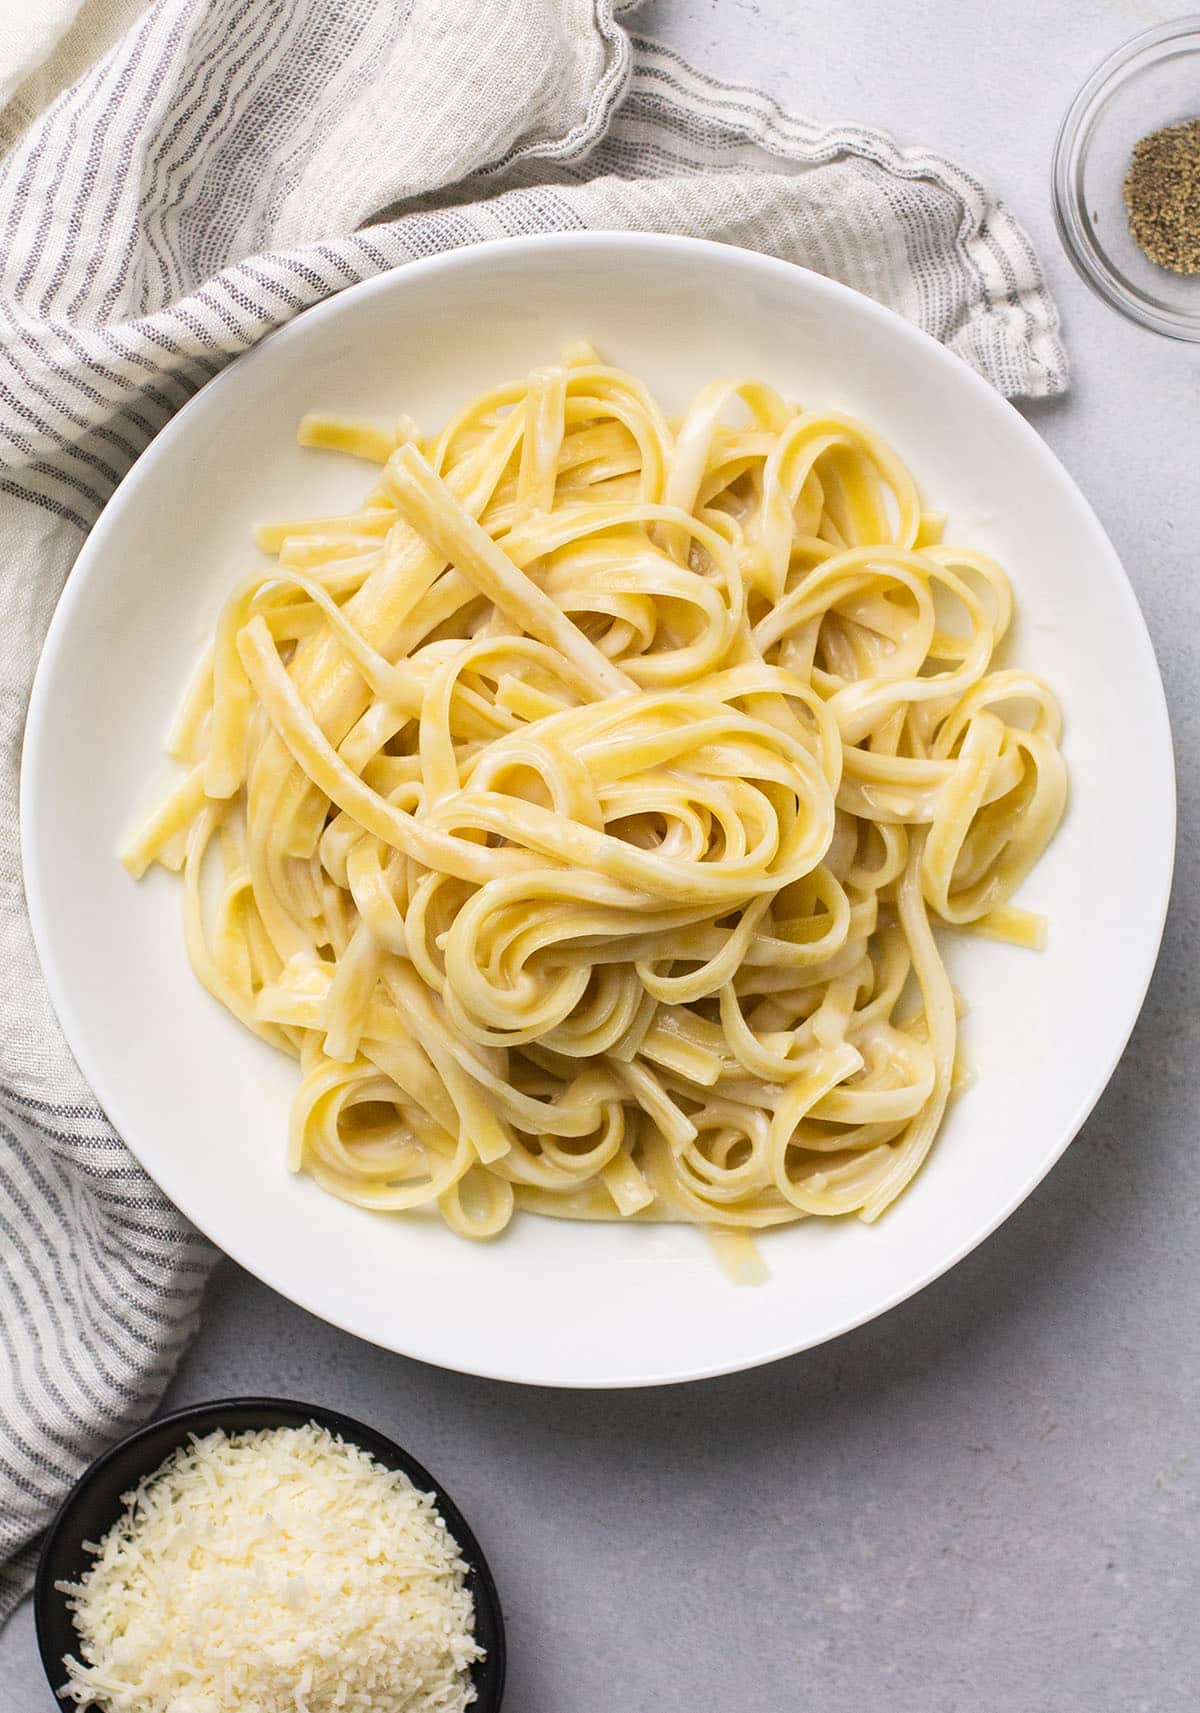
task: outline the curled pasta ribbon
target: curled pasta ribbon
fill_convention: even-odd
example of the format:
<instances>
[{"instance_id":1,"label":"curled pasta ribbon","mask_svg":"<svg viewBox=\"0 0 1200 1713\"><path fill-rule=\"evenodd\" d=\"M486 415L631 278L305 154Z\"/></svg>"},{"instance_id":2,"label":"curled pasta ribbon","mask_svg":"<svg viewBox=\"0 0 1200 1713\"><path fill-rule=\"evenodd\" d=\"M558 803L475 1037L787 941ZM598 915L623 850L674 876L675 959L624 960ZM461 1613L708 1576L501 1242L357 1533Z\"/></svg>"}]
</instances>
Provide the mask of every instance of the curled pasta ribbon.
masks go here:
<instances>
[{"instance_id":1,"label":"curled pasta ribbon","mask_svg":"<svg viewBox=\"0 0 1200 1713\"><path fill-rule=\"evenodd\" d=\"M565 1218L686 1221L711 1228L737 1277L758 1277L746 1233L812 1216L878 1217L920 1170L956 1087L957 1005L933 935L938 922L1035 944L1041 924L1010 902L1056 829L1067 798L1059 710L1044 683L995 659L1013 618L1005 573L985 555L947 544L900 459L863 422L801 407L753 379L717 380L671 420L641 382L575 345L552 364L474 399L430 439L407 417L385 426L312 415L301 424L301 443L375 464L375 483L352 514L265 523L255 537L267 560L231 590L169 741L181 779L127 848L128 867L182 869L187 949L199 979L241 1022L300 1063L287 1160L333 1194L379 1211L434 1210L463 1237L494 1237L520 1207Z\"/></svg>"}]
</instances>

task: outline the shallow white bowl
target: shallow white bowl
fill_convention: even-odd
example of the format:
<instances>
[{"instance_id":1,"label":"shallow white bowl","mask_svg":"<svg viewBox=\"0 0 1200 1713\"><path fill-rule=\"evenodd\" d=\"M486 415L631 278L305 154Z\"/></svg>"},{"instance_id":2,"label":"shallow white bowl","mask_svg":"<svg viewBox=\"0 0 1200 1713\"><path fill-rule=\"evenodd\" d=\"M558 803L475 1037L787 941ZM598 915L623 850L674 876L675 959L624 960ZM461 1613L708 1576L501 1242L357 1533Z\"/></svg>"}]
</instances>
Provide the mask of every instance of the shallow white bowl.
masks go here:
<instances>
[{"instance_id":1,"label":"shallow white bowl","mask_svg":"<svg viewBox=\"0 0 1200 1713\"><path fill-rule=\"evenodd\" d=\"M1161 934L1173 853L1174 794L1170 738L1161 684L1141 613L1112 548L1075 486L1025 420L954 356L874 302L800 269L736 249L673 238L592 234L501 242L418 263L345 292L279 331L206 388L156 440L117 492L79 557L51 628L29 712L21 798L26 882L34 931L55 1007L83 1072L138 1158L191 1219L251 1272L313 1312L380 1345L447 1367L538 1384L614 1386L677 1381L750 1366L819 1343L894 1306L961 1258L1028 1195L1075 1134L1109 1078L1141 1005ZM811 1221L762 1240L772 1280L758 1290L730 1286L696 1231L669 1227L589 1226L523 1216L497 1244L473 1247L431 1220L373 1215L342 1204L284 1169L285 1121L296 1075L293 1065L245 1033L195 983L184 956L178 880L159 870L135 886L115 860L119 841L168 776L161 743L226 588L257 557L248 532L257 519L348 508L362 496L366 471L348 459L295 447L295 423L307 408L413 415L428 428L484 387L526 370L583 336L679 408L701 382L730 372L758 375L805 401L868 418L907 458L930 504L949 509L949 536L993 551L1011 571L1020 615L1011 654L1057 686L1065 706L1072 799L1066 822L1021 899L1051 916L1050 948L1040 956L977 940L950 945L953 975L972 1005L963 1036L979 1081L956 1105L925 1171L877 1227Z\"/></svg>"}]
</instances>

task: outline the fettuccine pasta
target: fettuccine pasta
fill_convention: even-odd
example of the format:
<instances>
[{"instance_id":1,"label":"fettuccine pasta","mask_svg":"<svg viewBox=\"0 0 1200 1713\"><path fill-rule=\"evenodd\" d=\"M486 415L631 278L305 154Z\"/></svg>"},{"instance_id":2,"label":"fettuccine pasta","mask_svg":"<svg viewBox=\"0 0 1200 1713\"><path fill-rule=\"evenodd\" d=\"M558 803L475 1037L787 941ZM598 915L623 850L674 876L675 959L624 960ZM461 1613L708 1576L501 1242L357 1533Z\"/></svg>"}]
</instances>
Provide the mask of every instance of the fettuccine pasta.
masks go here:
<instances>
[{"instance_id":1,"label":"fettuccine pasta","mask_svg":"<svg viewBox=\"0 0 1200 1713\"><path fill-rule=\"evenodd\" d=\"M1067 793L1056 700L1042 681L994 661L1013 614L1007 578L983 553L947 545L902 462L867 425L835 413L802 409L758 381L717 381L672 420L638 380L578 345L553 365L475 399L430 439L406 418L390 426L306 417L300 440L376 464L374 484L354 514L263 525L257 540L270 559L230 593L171 739L182 779L124 854L135 876L157 861L182 872L187 947L198 979L249 1029L300 1061L288 1161L334 1194L375 1210L434 1208L464 1237L493 1237L519 1208L583 1219L688 1221L713 1228L733 1266L748 1266L744 1233L814 1215L878 1218L927 1158L956 1082L957 1006L931 923L1039 945L1042 923L1009 902L1058 826Z\"/></svg>"}]
</instances>

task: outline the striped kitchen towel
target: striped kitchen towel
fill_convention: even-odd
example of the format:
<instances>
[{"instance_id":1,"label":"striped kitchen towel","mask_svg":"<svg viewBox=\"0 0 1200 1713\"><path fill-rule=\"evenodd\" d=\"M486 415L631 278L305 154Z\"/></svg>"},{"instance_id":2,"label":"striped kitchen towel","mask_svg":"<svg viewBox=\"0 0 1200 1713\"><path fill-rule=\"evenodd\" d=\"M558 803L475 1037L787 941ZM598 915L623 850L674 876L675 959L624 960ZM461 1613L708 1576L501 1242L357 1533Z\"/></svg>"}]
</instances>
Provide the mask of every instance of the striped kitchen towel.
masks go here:
<instances>
[{"instance_id":1,"label":"striped kitchen towel","mask_svg":"<svg viewBox=\"0 0 1200 1713\"><path fill-rule=\"evenodd\" d=\"M761 94L704 78L660 46L628 36L608 0L125 0L129 27L22 131L0 166L0 723L3 805L0 821L0 1554L2 1614L27 1585L35 1536L83 1462L153 1409L191 1332L212 1254L131 1159L75 1068L46 1000L24 910L15 815L21 731L34 665L54 604L84 535L122 475L171 414L229 360L314 301L411 259L488 238L549 230L615 228L692 233L772 252L849 283L912 318L1011 396L1055 394L1067 381L1056 316L1031 245L1011 215L967 171L863 127L794 118Z\"/></svg>"}]
</instances>

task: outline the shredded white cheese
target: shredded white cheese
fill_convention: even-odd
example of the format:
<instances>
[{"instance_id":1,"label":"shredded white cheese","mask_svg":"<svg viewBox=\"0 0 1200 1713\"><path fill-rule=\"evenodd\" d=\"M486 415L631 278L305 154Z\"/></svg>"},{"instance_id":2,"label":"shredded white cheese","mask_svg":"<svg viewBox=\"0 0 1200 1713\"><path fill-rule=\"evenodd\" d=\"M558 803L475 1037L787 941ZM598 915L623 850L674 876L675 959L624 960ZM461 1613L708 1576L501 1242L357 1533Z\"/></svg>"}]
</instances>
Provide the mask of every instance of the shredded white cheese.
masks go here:
<instances>
[{"instance_id":1,"label":"shredded white cheese","mask_svg":"<svg viewBox=\"0 0 1200 1713\"><path fill-rule=\"evenodd\" d=\"M365 1451L313 1426L195 1438L125 1498L125 1514L92 1551L97 1559L78 1584L59 1584L69 1596L81 1642L82 1662L69 1658L63 1696L110 1713L460 1713L475 1699L468 1668L483 1655L473 1636L473 1604L464 1584L466 1568L431 1495L420 1494L402 1473L388 1471Z\"/></svg>"}]
</instances>

